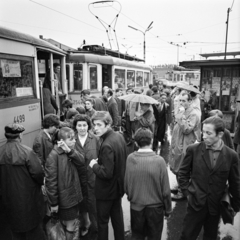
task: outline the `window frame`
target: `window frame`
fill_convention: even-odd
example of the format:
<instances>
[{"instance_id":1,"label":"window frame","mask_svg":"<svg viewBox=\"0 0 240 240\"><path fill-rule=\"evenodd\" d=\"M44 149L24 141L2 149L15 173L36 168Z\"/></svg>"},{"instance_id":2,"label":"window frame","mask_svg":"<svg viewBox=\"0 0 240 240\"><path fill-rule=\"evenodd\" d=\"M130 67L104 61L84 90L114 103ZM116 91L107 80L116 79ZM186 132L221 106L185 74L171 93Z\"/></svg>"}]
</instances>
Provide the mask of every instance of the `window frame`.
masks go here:
<instances>
[{"instance_id":1,"label":"window frame","mask_svg":"<svg viewBox=\"0 0 240 240\"><path fill-rule=\"evenodd\" d=\"M22 101L32 99L37 99L36 88L36 79L35 66L35 62L33 57L27 56L23 56L15 55L0 53L0 60L4 60L4 59L8 60L19 61L28 61L32 63L32 73L33 77L32 82L33 95L28 96L24 96L18 97L17 96L5 98L0 98L0 103L9 103Z\"/></svg>"}]
</instances>

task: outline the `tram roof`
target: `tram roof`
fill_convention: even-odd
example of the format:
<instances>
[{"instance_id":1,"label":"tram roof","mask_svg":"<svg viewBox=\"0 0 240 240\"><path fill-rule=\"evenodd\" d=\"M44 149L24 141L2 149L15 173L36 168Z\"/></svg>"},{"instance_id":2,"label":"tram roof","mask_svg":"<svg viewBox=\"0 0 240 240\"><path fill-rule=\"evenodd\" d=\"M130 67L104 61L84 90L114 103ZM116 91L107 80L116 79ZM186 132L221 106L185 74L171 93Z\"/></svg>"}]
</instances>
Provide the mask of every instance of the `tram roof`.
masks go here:
<instances>
[{"instance_id":1,"label":"tram roof","mask_svg":"<svg viewBox=\"0 0 240 240\"><path fill-rule=\"evenodd\" d=\"M152 71L152 68L149 66L143 63L136 62L109 56L104 55L100 55L88 53L72 53L67 56L67 61L72 62L94 63L101 64L114 65L122 67L135 68Z\"/></svg>"},{"instance_id":2,"label":"tram roof","mask_svg":"<svg viewBox=\"0 0 240 240\"><path fill-rule=\"evenodd\" d=\"M21 42L30 44L40 48L51 50L52 50L62 55L66 55L66 52L65 52L59 48L48 42L37 38L25 33L19 32L18 31L7 28L0 26L0 38L4 38L6 39L13 40Z\"/></svg>"}]
</instances>

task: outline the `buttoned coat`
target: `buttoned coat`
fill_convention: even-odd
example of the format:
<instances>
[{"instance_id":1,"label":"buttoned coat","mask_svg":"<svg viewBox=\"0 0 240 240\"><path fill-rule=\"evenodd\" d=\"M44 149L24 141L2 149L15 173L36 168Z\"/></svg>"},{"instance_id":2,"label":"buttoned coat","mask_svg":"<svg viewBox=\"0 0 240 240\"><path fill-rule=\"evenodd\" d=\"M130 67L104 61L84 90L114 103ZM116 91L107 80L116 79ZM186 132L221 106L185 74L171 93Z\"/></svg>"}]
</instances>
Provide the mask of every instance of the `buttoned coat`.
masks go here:
<instances>
[{"instance_id":1,"label":"buttoned coat","mask_svg":"<svg viewBox=\"0 0 240 240\"><path fill-rule=\"evenodd\" d=\"M98 164L93 165L93 170L96 175L95 186L95 194L97 200L112 200L117 199L123 196L124 192L124 179L126 164L127 153L126 148L126 142L121 134L112 130L108 130L101 138L100 141L102 141L99 152L98 159Z\"/></svg>"},{"instance_id":2,"label":"buttoned coat","mask_svg":"<svg viewBox=\"0 0 240 240\"><path fill-rule=\"evenodd\" d=\"M75 135L76 143L74 148L84 156L84 160L85 166L87 173L87 188L88 192L87 197L87 206L89 212L91 212L95 213L96 212L96 208L95 187L95 175L92 169L89 165L89 164L92 159L96 159L98 158L99 146L99 141L98 137L97 137L90 132L88 132L88 136L83 147L81 144L78 137L78 134ZM87 207L85 206L81 205L82 208Z\"/></svg>"},{"instance_id":3,"label":"buttoned coat","mask_svg":"<svg viewBox=\"0 0 240 240\"><path fill-rule=\"evenodd\" d=\"M118 110L118 106L116 100L112 97L111 97L107 104L108 110L111 116L113 121L112 126L118 126L118 117L119 115Z\"/></svg>"},{"instance_id":4,"label":"buttoned coat","mask_svg":"<svg viewBox=\"0 0 240 240\"><path fill-rule=\"evenodd\" d=\"M239 171L240 167L240 163L236 152L224 145L220 153L215 166L212 168L208 150L206 150L206 144L203 142L188 146L187 151L179 170L178 175L179 185L185 194L189 196L188 201L192 208L193 208L197 211L201 210L207 203L210 214L215 215L219 212L220 202L225 190L228 181L229 186L229 191L233 198L232 205L233 209L238 212L240 208L240 175Z\"/></svg>"},{"instance_id":5,"label":"buttoned coat","mask_svg":"<svg viewBox=\"0 0 240 240\"><path fill-rule=\"evenodd\" d=\"M27 232L38 226L42 221L44 214L44 202L41 187L43 184L44 175L40 160L32 149L22 144L17 140L8 140L6 144L0 147L0 185L3 205L6 211L11 230L15 232Z\"/></svg>"}]
</instances>

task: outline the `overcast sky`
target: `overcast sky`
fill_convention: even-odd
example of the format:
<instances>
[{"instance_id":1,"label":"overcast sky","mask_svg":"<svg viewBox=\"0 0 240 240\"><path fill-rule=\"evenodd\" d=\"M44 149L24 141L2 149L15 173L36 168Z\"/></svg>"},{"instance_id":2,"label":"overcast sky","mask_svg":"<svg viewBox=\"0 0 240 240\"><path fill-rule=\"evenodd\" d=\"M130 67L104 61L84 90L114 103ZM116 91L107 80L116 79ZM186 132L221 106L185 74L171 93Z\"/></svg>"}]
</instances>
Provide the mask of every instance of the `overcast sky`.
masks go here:
<instances>
[{"instance_id":1,"label":"overcast sky","mask_svg":"<svg viewBox=\"0 0 240 240\"><path fill-rule=\"evenodd\" d=\"M107 7L101 4L88 5L94 1L86 0L0 0L0 25L38 37L42 34L44 38L51 38L69 46L76 48L80 46L85 39L87 44L95 44L100 45L104 44L105 47L110 48L110 46L104 26L94 17L97 16L109 25L122 7L115 28L117 35L120 51L143 58L143 34L128 27L129 25L142 31L145 31L151 22L153 27L150 31L146 33L146 62L151 65L164 64L177 64L177 47L169 43L172 42L184 47L179 47L179 61L194 59L200 59L199 53L224 52L225 45L227 10L233 5L232 10L229 15L228 46L228 51L240 51L240 0L139 0L120 0L112 4ZM109 37L113 49L118 49L114 35ZM88 10L89 6L93 14Z\"/></svg>"}]
</instances>

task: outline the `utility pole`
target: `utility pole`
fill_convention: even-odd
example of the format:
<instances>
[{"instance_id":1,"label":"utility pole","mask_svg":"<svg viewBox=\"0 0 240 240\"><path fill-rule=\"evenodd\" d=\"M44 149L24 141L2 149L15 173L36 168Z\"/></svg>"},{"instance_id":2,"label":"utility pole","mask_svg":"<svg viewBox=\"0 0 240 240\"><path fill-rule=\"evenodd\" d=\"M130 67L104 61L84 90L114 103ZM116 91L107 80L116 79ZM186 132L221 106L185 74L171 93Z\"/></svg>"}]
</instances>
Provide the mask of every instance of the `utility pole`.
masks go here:
<instances>
[{"instance_id":1,"label":"utility pole","mask_svg":"<svg viewBox=\"0 0 240 240\"><path fill-rule=\"evenodd\" d=\"M228 8L227 13L227 17L226 26L227 24L226 29L226 33L225 48L225 53L224 60L226 60L227 47L227 43L228 31L229 15L229 14L231 10L232 9Z\"/></svg>"},{"instance_id":2,"label":"utility pole","mask_svg":"<svg viewBox=\"0 0 240 240\"><path fill-rule=\"evenodd\" d=\"M150 30L151 28L152 30L152 26L151 25L153 24L153 20L144 32L138 29L131 26L128 26L128 27L133 29L137 31L141 31L139 32L143 33L144 37L143 50L144 62L146 62L146 45L145 36L146 32Z\"/></svg>"}]
</instances>

